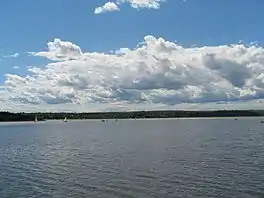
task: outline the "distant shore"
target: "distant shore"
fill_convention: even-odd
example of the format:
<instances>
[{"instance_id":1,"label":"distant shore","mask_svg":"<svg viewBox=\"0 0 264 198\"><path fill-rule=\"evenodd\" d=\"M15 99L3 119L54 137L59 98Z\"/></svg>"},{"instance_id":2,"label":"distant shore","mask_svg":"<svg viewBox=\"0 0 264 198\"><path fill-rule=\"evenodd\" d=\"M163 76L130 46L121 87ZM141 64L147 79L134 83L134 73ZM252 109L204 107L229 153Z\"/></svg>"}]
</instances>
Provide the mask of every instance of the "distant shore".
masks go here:
<instances>
[{"instance_id":1,"label":"distant shore","mask_svg":"<svg viewBox=\"0 0 264 198\"><path fill-rule=\"evenodd\" d=\"M21 112L23 113L0 112L0 122L33 122L35 119L35 115L39 121L50 120L61 120L65 118L70 119L98 119L102 120L113 119L149 119L156 118L154 119L171 118L211 118L216 117L214 118L225 117L264 117L264 110L228 110L206 111L184 111L164 110L159 111L142 111L120 112L107 112L77 113L55 112L57 113L49 112L51 113L43 112L29 113Z\"/></svg>"}]
</instances>

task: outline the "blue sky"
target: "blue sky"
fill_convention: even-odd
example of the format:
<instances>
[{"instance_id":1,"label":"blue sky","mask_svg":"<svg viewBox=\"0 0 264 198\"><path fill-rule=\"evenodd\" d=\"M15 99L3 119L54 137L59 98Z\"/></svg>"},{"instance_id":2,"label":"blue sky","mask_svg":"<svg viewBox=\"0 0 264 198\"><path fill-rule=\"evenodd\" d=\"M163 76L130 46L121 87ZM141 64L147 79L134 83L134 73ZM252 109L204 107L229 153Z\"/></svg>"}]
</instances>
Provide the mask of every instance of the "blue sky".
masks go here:
<instances>
[{"instance_id":1,"label":"blue sky","mask_svg":"<svg viewBox=\"0 0 264 198\"><path fill-rule=\"evenodd\" d=\"M161 9L157 10L143 10L139 11L131 9L129 5L123 5L121 12L109 13L98 15L94 14L94 8L107 2L103 0L80 0L76 1L68 0L59 0L55 1L51 0L41 1L26 0L22 1L8 0L3 0L0 10L1 36L1 48L9 52L19 52L42 49L46 42L55 38L66 39L82 46L83 49L91 51L103 51L125 46L132 47L136 45L146 35L151 34L155 36L161 36L169 40L177 40L182 43L188 45L196 44L207 45L234 43L243 40L247 42L258 41L262 44L264 43L263 32L263 12L264 2L260 0L253 0L249 1L243 0L222 1L200 0L188 0L184 2L180 0L167 0L167 2L161 5Z\"/></svg>"},{"instance_id":2,"label":"blue sky","mask_svg":"<svg viewBox=\"0 0 264 198\"><path fill-rule=\"evenodd\" d=\"M251 42L257 42L261 48L264 44L264 29L263 24L264 12L263 14L264 1L258 0L234 0L230 1L224 0L188 0L184 1L180 0L168 0L160 5L160 9L133 9L129 3L119 5L120 11L97 14L93 14L96 7L104 5L107 1L103 0L55 0L36 1L30 0L19 1L11 0L3 0L0 9L0 22L1 26L0 37L0 83L4 85L6 73L17 74L23 77L28 74L27 67L33 65L41 68L49 62L46 57L36 56L28 56L27 52L38 52L47 50L47 43L52 41L56 38L73 43L79 46L83 52L103 52L107 53L112 50L116 50L122 47L136 48L138 44L143 41L146 35L151 35L157 38L161 37L168 41L177 43L186 47L195 46L214 46L235 44L241 41L247 44ZM6 58L4 57L16 53L21 54L15 58ZM20 66L15 70L13 66Z\"/></svg>"}]
</instances>

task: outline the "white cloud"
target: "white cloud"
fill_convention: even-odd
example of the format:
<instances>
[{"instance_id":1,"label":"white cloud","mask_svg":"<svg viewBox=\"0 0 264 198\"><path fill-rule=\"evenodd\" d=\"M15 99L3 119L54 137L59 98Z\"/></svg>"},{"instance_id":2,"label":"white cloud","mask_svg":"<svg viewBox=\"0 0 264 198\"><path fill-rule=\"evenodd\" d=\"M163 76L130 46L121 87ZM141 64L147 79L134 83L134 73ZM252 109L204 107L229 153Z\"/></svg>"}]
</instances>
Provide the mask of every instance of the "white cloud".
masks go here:
<instances>
[{"instance_id":1,"label":"white cloud","mask_svg":"<svg viewBox=\"0 0 264 198\"><path fill-rule=\"evenodd\" d=\"M78 59L83 54L79 46L76 45L71 43L72 42L63 42L59 39L55 38L53 42L50 42L47 44L48 48L48 52L36 52L38 53L33 52L29 52L30 55L37 56L42 56L54 61L59 60L71 60Z\"/></svg>"},{"instance_id":2,"label":"white cloud","mask_svg":"<svg viewBox=\"0 0 264 198\"><path fill-rule=\"evenodd\" d=\"M119 7L113 2L108 2L103 5L103 6L95 8L95 9L94 13L97 14L99 14L107 12L112 12L119 11Z\"/></svg>"},{"instance_id":3,"label":"white cloud","mask_svg":"<svg viewBox=\"0 0 264 198\"><path fill-rule=\"evenodd\" d=\"M13 53L15 54L11 55L11 57L15 57L14 58L19 56L19 53Z\"/></svg>"},{"instance_id":4,"label":"white cloud","mask_svg":"<svg viewBox=\"0 0 264 198\"><path fill-rule=\"evenodd\" d=\"M19 66L14 66L13 69L19 69Z\"/></svg>"},{"instance_id":5,"label":"white cloud","mask_svg":"<svg viewBox=\"0 0 264 198\"><path fill-rule=\"evenodd\" d=\"M131 50L128 48L121 48L117 50L116 49L115 54L125 54Z\"/></svg>"},{"instance_id":6,"label":"white cloud","mask_svg":"<svg viewBox=\"0 0 264 198\"><path fill-rule=\"evenodd\" d=\"M142 108L146 109L157 108L190 108L194 109L205 108L232 108L234 103L237 107L244 107L249 108L249 104L255 107L263 104L255 102L264 100L264 49L256 45L248 46L241 44L214 46L192 47L187 48L169 41L149 35L144 38L144 44L139 45L135 49L121 48L113 54L82 52L80 47L68 41L62 41L58 39L48 43L48 51L30 53L36 56L40 56L57 61L48 64L44 67L29 67L30 74L24 77L12 74L6 74L5 86L7 91L1 95L10 104L34 105L42 109L72 109L78 111L97 109L129 109Z\"/></svg>"},{"instance_id":7,"label":"white cloud","mask_svg":"<svg viewBox=\"0 0 264 198\"><path fill-rule=\"evenodd\" d=\"M159 9L161 4L162 3L166 1L167 0L116 0L116 3L112 2L108 2L103 5L103 6L95 8L94 14L100 14L105 12L109 12L120 11L120 8L117 6L126 3L130 4L132 8L138 9Z\"/></svg>"},{"instance_id":8,"label":"white cloud","mask_svg":"<svg viewBox=\"0 0 264 198\"><path fill-rule=\"evenodd\" d=\"M17 58L20 54L19 53L15 53L13 54L4 56L4 58Z\"/></svg>"},{"instance_id":9,"label":"white cloud","mask_svg":"<svg viewBox=\"0 0 264 198\"><path fill-rule=\"evenodd\" d=\"M130 4L132 8L140 9L144 8L153 9L158 9L160 8L160 4L163 2L165 2L165 0L117 0L117 4L128 3Z\"/></svg>"}]
</instances>

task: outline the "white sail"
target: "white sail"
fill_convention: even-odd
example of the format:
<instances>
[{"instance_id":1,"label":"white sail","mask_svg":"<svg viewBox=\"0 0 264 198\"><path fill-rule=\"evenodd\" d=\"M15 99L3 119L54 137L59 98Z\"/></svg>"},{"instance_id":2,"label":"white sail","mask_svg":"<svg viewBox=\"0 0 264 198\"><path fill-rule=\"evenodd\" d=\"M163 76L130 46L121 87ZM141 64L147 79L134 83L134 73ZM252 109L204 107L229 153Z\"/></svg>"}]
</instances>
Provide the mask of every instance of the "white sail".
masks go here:
<instances>
[{"instance_id":1,"label":"white sail","mask_svg":"<svg viewBox=\"0 0 264 198\"><path fill-rule=\"evenodd\" d=\"M65 117L64 120L64 122L67 122L67 117Z\"/></svg>"},{"instance_id":2,"label":"white sail","mask_svg":"<svg viewBox=\"0 0 264 198\"><path fill-rule=\"evenodd\" d=\"M35 122L39 121L38 120L36 115L35 118Z\"/></svg>"}]
</instances>

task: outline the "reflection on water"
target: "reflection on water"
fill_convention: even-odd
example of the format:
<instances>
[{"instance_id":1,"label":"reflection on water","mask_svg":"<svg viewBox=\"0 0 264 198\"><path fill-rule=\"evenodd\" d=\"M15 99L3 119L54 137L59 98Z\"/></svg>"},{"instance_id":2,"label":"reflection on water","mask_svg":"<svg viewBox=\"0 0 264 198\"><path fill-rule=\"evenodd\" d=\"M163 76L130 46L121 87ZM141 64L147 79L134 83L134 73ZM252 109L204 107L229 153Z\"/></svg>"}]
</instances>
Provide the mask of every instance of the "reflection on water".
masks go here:
<instances>
[{"instance_id":1,"label":"reflection on water","mask_svg":"<svg viewBox=\"0 0 264 198\"><path fill-rule=\"evenodd\" d=\"M32 123L0 124L0 198L19 197L68 197L75 198L86 197L125 198L140 197L144 198L151 197L161 198L166 197L180 197L184 198L191 197L264 197L264 133L259 119L250 119L245 118L236 120L230 119L201 119L179 120L136 120L110 121L103 123L99 121L71 121L67 123L52 121L40 123Z\"/></svg>"}]
</instances>

